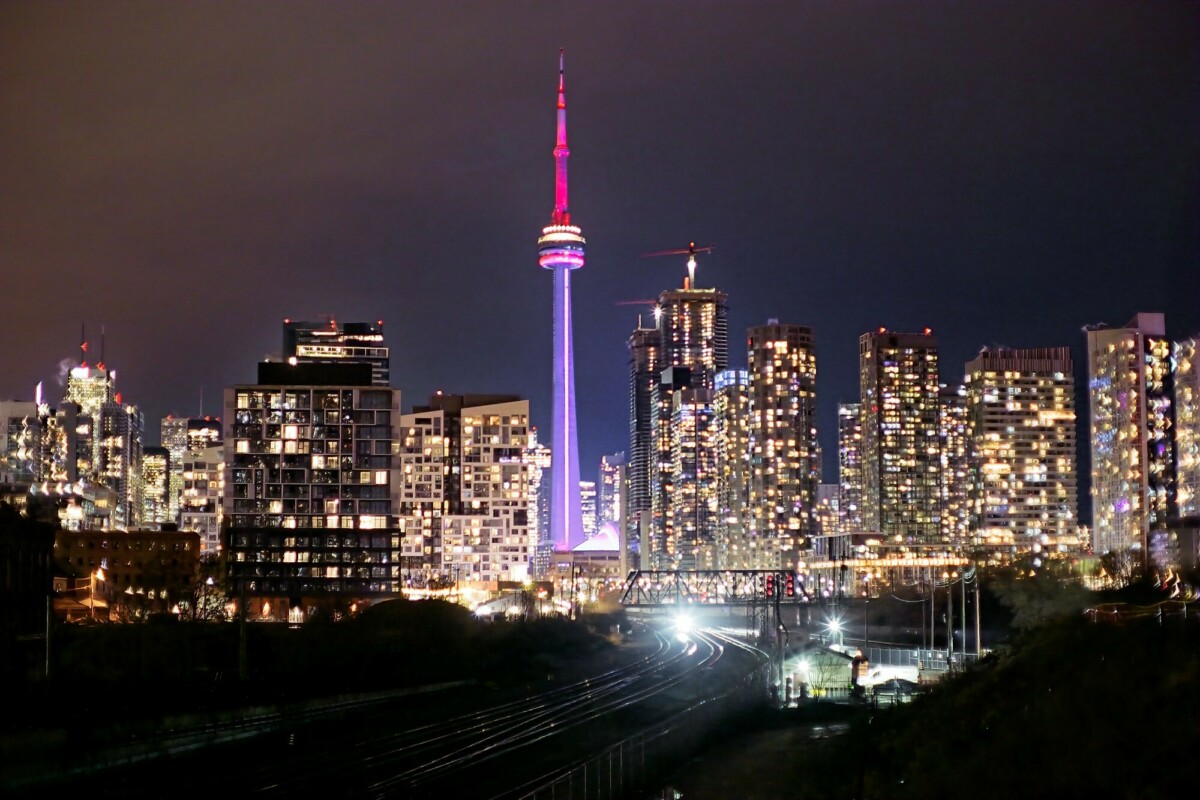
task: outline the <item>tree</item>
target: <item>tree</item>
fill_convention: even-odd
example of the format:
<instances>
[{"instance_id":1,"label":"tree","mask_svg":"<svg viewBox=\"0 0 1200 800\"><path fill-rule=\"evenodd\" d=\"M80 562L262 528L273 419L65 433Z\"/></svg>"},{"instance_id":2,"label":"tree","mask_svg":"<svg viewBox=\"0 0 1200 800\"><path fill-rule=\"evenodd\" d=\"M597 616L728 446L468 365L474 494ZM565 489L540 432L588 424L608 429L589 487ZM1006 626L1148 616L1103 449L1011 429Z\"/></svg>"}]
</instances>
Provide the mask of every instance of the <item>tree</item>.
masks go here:
<instances>
[{"instance_id":1,"label":"tree","mask_svg":"<svg viewBox=\"0 0 1200 800\"><path fill-rule=\"evenodd\" d=\"M197 579L184 594L179 603L182 618L192 621L225 621L227 617L226 607L230 599L223 584L220 561L216 559L203 559L200 563Z\"/></svg>"},{"instance_id":2,"label":"tree","mask_svg":"<svg viewBox=\"0 0 1200 800\"><path fill-rule=\"evenodd\" d=\"M1120 588L1130 585L1144 575L1145 569L1143 551L1130 549L1108 551L1100 557L1100 577L1114 588Z\"/></svg>"},{"instance_id":3,"label":"tree","mask_svg":"<svg viewBox=\"0 0 1200 800\"><path fill-rule=\"evenodd\" d=\"M1013 565L1013 569L995 576L993 586L996 596L1013 612L1013 627L1020 629L1035 627L1051 620L1079 613L1086 607L1090 596L1080 583L1079 576L1074 575L1069 559L1048 559L1043 563L1041 558L1029 557Z\"/></svg>"}]
</instances>

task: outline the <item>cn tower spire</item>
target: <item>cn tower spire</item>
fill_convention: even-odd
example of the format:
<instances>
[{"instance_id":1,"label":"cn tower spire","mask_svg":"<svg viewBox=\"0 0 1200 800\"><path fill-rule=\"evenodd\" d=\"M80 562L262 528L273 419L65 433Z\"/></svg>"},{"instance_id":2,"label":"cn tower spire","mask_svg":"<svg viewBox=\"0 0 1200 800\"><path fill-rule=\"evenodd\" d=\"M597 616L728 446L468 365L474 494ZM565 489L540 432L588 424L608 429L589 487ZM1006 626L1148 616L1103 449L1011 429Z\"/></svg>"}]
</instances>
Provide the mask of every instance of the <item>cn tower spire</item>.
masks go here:
<instances>
[{"instance_id":1,"label":"cn tower spire","mask_svg":"<svg viewBox=\"0 0 1200 800\"><path fill-rule=\"evenodd\" d=\"M574 392L571 286L571 273L585 264L585 240L579 227L571 223L568 203L566 106L562 51L560 49L556 139L553 154L555 162L555 204L550 224L544 228L538 242L540 267L553 271L554 279L553 369L551 467L550 537L556 550L564 551L572 549L584 540L579 482L578 445Z\"/></svg>"},{"instance_id":2,"label":"cn tower spire","mask_svg":"<svg viewBox=\"0 0 1200 800\"><path fill-rule=\"evenodd\" d=\"M568 200L568 182L567 163L569 155L567 136L564 67L564 51L560 49L559 79L558 84L556 144L554 150L556 180L555 185L555 206L552 218L553 224L570 225L570 218Z\"/></svg>"}]
</instances>

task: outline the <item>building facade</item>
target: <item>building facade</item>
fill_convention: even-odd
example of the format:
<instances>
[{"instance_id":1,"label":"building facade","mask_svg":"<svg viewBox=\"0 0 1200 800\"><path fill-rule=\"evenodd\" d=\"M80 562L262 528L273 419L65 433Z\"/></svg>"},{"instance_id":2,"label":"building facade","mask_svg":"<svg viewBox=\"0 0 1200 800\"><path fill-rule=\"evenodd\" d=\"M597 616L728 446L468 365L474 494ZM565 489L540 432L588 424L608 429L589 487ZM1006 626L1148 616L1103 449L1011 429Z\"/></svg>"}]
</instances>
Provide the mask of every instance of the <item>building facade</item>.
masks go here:
<instances>
[{"instance_id":1,"label":"building facade","mask_svg":"<svg viewBox=\"0 0 1200 800\"><path fill-rule=\"evenodd\" d=\"M938 423L940 523L941 532L940 541L955 548L966 548L970 537L971 523L970 478L971 462L971 441L969 433L967 391L964 385L941 386L939 393Z\"/></svg>"},{"instance_id":2,"label":"building facade","mask_svg":"<svg viewBox=\"0 0 1200 800\"><path fill-rule=\"evenodd\" d=\"M817 522L817 535L826 536L835 536L841 532L842 518L840 511L840 484L819 484L817 492L816 514Z\"/></svg>"},{"instance_id":3,"label":"building facade","mask_svg":"<svg viewBox=\"0 0 1200 800\"><path fill-rule=\"evenodd\" d=\"M840 528L845 531L864 531L863 508L862 429L861 403L846 404L837 405L838 427L839 502Z\"/></svg>"},{"instance_id":4,"label":"building facade","mask_svg":"<svg viewBox=\"0 0 1200 800\"><path fill-rule=\"evenodd\" d=\"M1093 521L1093 548L1097 554L1132 550L1146 552L1150 530L1163 529L1175 512L1174 392L1170 342L1166 339L1164 315L1155 313L1139 313L1125 327L1088 329L1087 334L1089 391L1091 429Z\"/></svg>"},{"instance_id":5,"label":"building facade","mask_svg":"<svg viewBox=\"0 0 1200 800\"><path fill-rule=\"evenodd\" d=\"M220 533L223 516L222 498L224 493L225 460L223 443L189 447L185 456L182 474L183 482L179 530L197 533L200 537L201 557L208 558L216 556L221 550Z\"/></svg>"},{"instance_id":6,"label":"building facade","mask_svg":"<svg viewBox=\"0 0 1200 800\"><path fill-rule=\"evenodd\" d=\"M234 592L294 617L329 598L366 598L397 594L400 589L400 537L392 522L400 484L393 424L400 411L400 391L374 385L367 365L295 365L264 363L259 366L259 383L227 388L224 399L225 482L222 509L228 522L228 569Z\"/></svg>"},{"instance_id":7,"label":"building facade","mask_svg":"<svg viewBox=\"0 0 1200 800\"><path fill-rule=\"evenodd\" d=\"M141 518L143 526L160 528L164 525L175 521L170 515L170 478L173 468L168 450L163 447L144 447L141 466L142 502Z\"/></svg>"},{"instance_id":8,"label":"building facade","mask_svg":"<svg viewBox=\"0 0 1200 800\"><path fill-rule=\"evenodd\" d=\"M1172 350L1174 370L1175 414L1175 433L1178 515L1183 518L1200 517L1200 355L1197 338L1193 337L1175 343Z\"/></svg>"},{"instance_id":9,"label":"building facade","mask_svg":"<svg viewBox=\"0 0 1200 800\"><path fill-rule=\"evenodd\" d=\"M625 452L620 452L602 456L599 469L598 505L599 525L612 524L623 531L623 522L625 518L625 499L627 492L627 474Z\"/></svg>"},{"instance_id":10,"label":"building facade","mask_svg":"<svg viewBox=\"0 0 1200 800\"><path fill-rule=\"evenodd\" d=\"M597 486L595 481L580 480L579 486L581 509L585 538L590 538L595 535L598 525L598 509Z\"/></svg>"},{"instance_id":11,"label":"building facade","mask_svg":"<svg viewBox=\"0 0 1200 800\"><path fill-rule=\"evenodd\" d=\"M748 330L748 355L750 387L749 402L750 421L749 524L766 560L761 567L770 567L774 558L780 566L793 566L815 532L815 508L819 469L816 420L816 388L817 364L811 327L771 322Z\"/></svg>"},{"instance_id":12,"label":"building facade","mask_svg":"<svg viewBox=\"0 0 1200 800\"><path fill-rule=\"evenodd\" d=\"M712 408L712 394L709 389L684 389L671 393L670 483L665 513L666 523L660 567L676 569L711 569L716 567L717 559L714 536L716 525L717 501L717 471Z\"/></svg>"},{"instance_id":13,"label":"building facade","mask_svg":"<svg viewBox=\"0 0 1200 800\"><path fill-rule=\"evenodd\" d=\"M668 543L670 519L669 512L674 490L673 481L676 472L673 460L673 432L671 428L675 394L684 390L693 388L690 368L677 366L664 369L652 392L651 426L653 434L653 461L650 479L651 510L649 524L642 548L643 565L657 569L668 569L672 563L671 547Z\"/></svg>"},{"instance_id":14,"label":"building facade","mask_svg":"<svg viewBox=\"0 0 1200 800\"><path fill-rule=\"evenodd\" d=\"M183 465L187 451L187 432L188 418L169 415L160 421L160 445L168 451L171 468L168 478L168 516L173 521L179 521L181 501L183 490Z\"/></svg>"},{"instance_id":15,"label":"building facade","mask_svg":"<svg viewBox=\"0 0 1200 800\"><path fill-rule=\"evenodd\" d=\"M660 294L656 311L657 324L660 336L663 368L678 366L690 369L695 388L713 389L715 375L728 367L728 295L716 288L694 288L686 278L684 288L664 291Z\"/></svg>"},{"instance_id":16,"label":"building facade","mask_svg":"<svg viewBox=\"0 0 1200 800\"><path fill-rule=\"evenodd\" d=\"M527 459L530 437L528 400L506 395L439 395L400 418L399 462L404 475L399 505L406 584L415 588L445 585L448 581L493 590L499 582L522 581L531 576L537 534L530 516L531 500L530 469Z\"/></svg>"},{"instance_id":17,"label":"building facade","mask_svg":"<svg viewBox=\"0 0 1200 800\"><path fill-rule=\"evenodd\" d=\"M317 322L285 319L283 326L283 339L282 354L284 361L293 364L332 364L351 363L368 364L371 369L371 384L379 386L388 386L390 382L390 364L389 349L384 343L382 319L376 322L354 322L340 323L333 319Z\"/></svg>"},{"instance_id":18,"label":"building facade","mask_svg":"<svg viewBox=\"0 0 1200 800\"><path fill-rule=\"evenodd\" d=\"M863 528L880 532L887 538L915 544L934 544L940 540L940 450L938 444L938 344L932 333L896 333L882 329L860 337L860 396L863 443Z\"/></svg>"},{"instance_id":19,"label":"building facade","mask_svg":"<svg viewBox=\"0 0 1200 800\"><path fill-rule=\"evenodd\" d=\"M715 533L720 569L748 569L760 561L757 540L751 534L749 520L750 429L750 381L748 370L729 369L717 373L713 398L713 440L716 453L716 468L717 472Z\"/></svg>"},{"instance_id":20,"label":"building facade","mask_svg":"<svg viewBox=\"0 0 1200 800\"><path fill-rule=\"evenodd\" d=\"M1077 537L1078 524L1076 449L1076 421L1073 367L1069 347L984 351L967 365L967 402L972 457L971 480L971 516L972 544L1026 553L1036 547L1050 549Z\"/></svg>"},{"instance_id":21,"label":"building facade","mask_svg":"<svg viewBox=\"0 0 1200 800\"><path fill-rule=\"evenodd\" d=\"M75 432L65 431L66 436L73 439L71 447L79 477L111 491L114 500L108 520L112 528L125 529L141 525L142 505L141 461L144 435L144 417L135 405L124 403L121 394L115 389L116 373L101 362L91 367L84 359L79 365L69 370L63 406L74 405L76 421Z\"/></svg>"},{"instance_id":22,"label":"building facade","mask_svg":"<svg viewBox=\"0 0 1200 800\"><path fill-rule=\"evenodd\" d=\"M16 401L0 402L0 485L29 487L38 478L41 429L36 402Z\"/></svg>"},{"instance_id":23,"label":"building facade","mask_svg":"<svg viewBox=\"0 0 1200 800\"><path fill-rule=\"evenodd\" d=\"M661 336L657 327L643 328L639 317L639 325L632 333L627 343L629 355L629 438L627 515L624 521L626 541L632 564L636 566L642 547L643 533L648 537L651 527L651 498L652 476L655 464L655 446L653 425L654 397L662 370Z\"/></svg>"}]
</instances>

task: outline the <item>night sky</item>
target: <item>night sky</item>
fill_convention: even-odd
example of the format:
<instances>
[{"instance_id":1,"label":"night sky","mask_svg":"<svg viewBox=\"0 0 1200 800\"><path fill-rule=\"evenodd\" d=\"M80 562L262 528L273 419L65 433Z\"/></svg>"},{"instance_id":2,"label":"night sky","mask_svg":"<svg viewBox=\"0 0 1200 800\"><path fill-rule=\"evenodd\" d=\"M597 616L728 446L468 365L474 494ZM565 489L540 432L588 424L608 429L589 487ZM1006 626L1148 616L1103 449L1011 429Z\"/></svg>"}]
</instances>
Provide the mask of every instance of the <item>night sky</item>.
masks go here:
<instances>
[{"instance_id":1,"label":"night sky","mask_svg":"<svg viewBox=\"0 0 1200 800\"><path fill-rule=\"evenodd\" d=\"M1200 7L1193 3L893 2L736 3L683 1L644 3L6 3L0 6L0 338L0 398L30 399L39 379L57 401L63 360L77 358L80 324L107 332L106 357L125 399L143 406L151 444L162 415L205 411L217 414L221 388L255 379L255 362L279 350L282 318L384 319L394 378L407 408L433 391L524 393L548 441L552 276L536 266L536 239L553 206L554 97L558 47L566 47L573 217L588 238L588 264L574 279L577 390L583 477L593 477L600 454L628 446L628 375L625 342L639 308L615 305L680 285L684 259L641 259L639 253L697 243L718 248L700 262L699 281L730 293L731 363L744 366L744 328L772 317L815 327L819 363L820 422L828 480L835 479L835 403L857 399L857 336L868 329L934 330L942 343L942 380L954 380L982 345L1070 346L1081 360L1085 323L1123 323L1138 311L1165 311L1171 335L1200 333Z\"/></svg>"}]
</instances>

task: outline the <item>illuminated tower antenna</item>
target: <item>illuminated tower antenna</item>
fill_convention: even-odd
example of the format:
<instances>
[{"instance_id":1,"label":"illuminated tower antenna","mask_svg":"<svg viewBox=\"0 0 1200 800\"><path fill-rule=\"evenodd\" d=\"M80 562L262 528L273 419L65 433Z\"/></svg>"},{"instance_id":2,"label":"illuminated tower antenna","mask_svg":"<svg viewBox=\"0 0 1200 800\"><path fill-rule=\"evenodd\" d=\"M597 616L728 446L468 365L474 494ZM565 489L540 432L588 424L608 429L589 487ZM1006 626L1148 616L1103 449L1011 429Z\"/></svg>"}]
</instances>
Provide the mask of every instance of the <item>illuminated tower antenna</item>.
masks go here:
<instances>
[{"instance_id":1,"label":"illuminated tower antenna","mask_svg":"<svg viewBox=\"0 0 1200 800\"><path fill-rule=\"evenodd\" d=\"M574 388L570 275L572 271L583 266L585 241L580 228L571 224L568 200L567 162L569 155L567 139L563 52L561 49L558 87L556 143L553 152L555 163L555 203L550 224L544 228L538 241L540 266L554 272L553 375L550 535L556 550L569 550L584 540L579 482L578 446Z\"/></svg>"}]
</instances>

